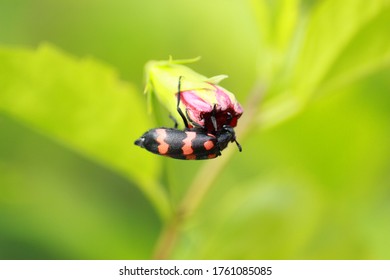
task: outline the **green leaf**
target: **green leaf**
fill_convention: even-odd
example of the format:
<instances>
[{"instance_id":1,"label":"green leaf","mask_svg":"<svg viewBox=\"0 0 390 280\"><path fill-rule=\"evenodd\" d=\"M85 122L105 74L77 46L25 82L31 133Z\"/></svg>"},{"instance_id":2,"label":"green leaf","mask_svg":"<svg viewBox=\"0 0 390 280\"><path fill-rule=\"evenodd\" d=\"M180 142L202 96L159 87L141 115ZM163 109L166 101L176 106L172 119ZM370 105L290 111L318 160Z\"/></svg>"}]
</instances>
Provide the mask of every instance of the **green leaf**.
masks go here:
<instances>
[{"instance_id":1,"label":"green leaf","mask_svg":"<svg viewBox=\"0 0 390 280\"><path fill-rule=\"evenodd\" d=\"M155 210L137 186L122 176L73 151L18 122L0 113L0 231L0 259L141 259L150 258L156 238L161 228L161 222Z\"/></svg>"},{"instance_id":2,"label":"green leaf","mask_svg":"<svg viewBox=\"0 0 390 280\"><path fill-rule=\"evenodd\" d=\"M360 79L367 77L381 69L390 65L390 39L386 35L388 32L388 27L390 15L390 5L379 10L377 14L368 20L360 29L356 31L346 45L340 51L336 60L324 76L320 88L322 93L329 93L330 90L353 83Z\"/></svg>"},{"instance_id":3,"label":"green leaf","mask_svg":"<svg viewBox=\"0 0 390 280\"><path fill-rule=\"evenodd\" d=\"M157 182L157 178L161 169L159 160L151 160L150 156L133 144L135 140L152 125L146 116L143 95L130 84L120 80L114 70L91 58L77 59L60 51L49 45L43 45L36 51L21 49L16 50L5 48L0 48L0 111L53 139L65 146L123 175L138 185L156 207L161 216L168 216L168 207L167 198L162 188Z\"/></svg>"},{"instance_id":4,"label":"green leaf","mask_svg":"<svg viewBox=\"0 0 390 280\"><path fill-rule=\"evenodd\" d=\"M291 21L291 17L279 17L275 26L278 35L283 30L285 30L282 37L290 40L277 40L273 37L266 36L266 45L271 45L270 50L265 49L260 55L260 69L264 68L263 64L268 65L266 69L274 69L267 74L260 70L260 79L266 76L267 95L262 105L262 113L257 120L264 127L269 127L283 121L301 111L315 97L321 94L330 93L339 87L348 85L358 80L369 76L377 71L390 65L390 38L388 34L388 28L390 21L390 10L389 1L361 1L350 0L341 2L339 1L332 0L328 1L318 1L308 9L301 4L301 9L297 3L296 8L296 21ZM282 0L277 14L285 11L288 4ZM295 29L284 29L279 27L290 21ZM272 6L263 9L273 10Z\"/></svg>"},{"instance_id":5,"label":"green leaf","mask_svg":"<svg viewBox=\"0 0 390 280\"><path fill-rule=\"evenodd\" d=\"M327 83L342 76L347 76L356 71L360 71L368 67L369 71L364 74L369 75L377 70L371 65L381 65L389 59L390 53L390 40L387 28L390 10L389 1L361 1L350 0L341 2L333 0L320 2L314 9L307 24L307 29L304 44L297 61L294 75L294 96L300 96L306 99L315 94Z\"/></svg>"}]
</instances>

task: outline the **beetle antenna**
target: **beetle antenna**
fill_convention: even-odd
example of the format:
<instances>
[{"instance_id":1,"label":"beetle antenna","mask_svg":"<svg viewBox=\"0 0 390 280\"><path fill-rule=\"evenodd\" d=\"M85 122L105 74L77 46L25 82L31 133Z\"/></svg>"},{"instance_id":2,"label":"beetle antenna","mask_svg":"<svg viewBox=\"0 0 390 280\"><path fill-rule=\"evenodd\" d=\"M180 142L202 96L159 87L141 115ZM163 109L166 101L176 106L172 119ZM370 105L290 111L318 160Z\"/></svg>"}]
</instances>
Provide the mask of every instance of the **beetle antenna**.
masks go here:
<instances>
[{"instance_id":1,"label":"beetle antenna","mask_svg":"<svg viewBox=\"0 0 390 280\"><path fill-rule=\"evenodd\" d=\"M240 144L238 143L236 139L232 140L235 142L238 148L239 152L242 152L242 148Z\"/></svg>"}]
</instances>

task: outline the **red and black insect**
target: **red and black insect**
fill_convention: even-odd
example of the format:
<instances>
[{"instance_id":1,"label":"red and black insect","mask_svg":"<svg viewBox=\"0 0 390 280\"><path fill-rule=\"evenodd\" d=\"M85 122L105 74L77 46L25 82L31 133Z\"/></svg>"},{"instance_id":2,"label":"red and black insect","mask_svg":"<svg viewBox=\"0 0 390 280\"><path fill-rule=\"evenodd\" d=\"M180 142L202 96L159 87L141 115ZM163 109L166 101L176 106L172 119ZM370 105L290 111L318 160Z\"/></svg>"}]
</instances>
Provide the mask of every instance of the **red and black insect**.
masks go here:
<instances>
[{"instance_id":1,"label":"red and black insect","mask_svg":"<svg viewBox=\"0 0 390 280\"><path fill-rule=\"evenodd\" d=\"M180 102L180 76L179 80L177 109L186 127L186 130L180 130L176 128L165 128L163 127L152 129L143 134L140 138L135 141L135 144L153 153L177 159L190 160L198 160L215 158L221 155L221 151L226 148L229 142L235 142L240 152L242 151L240 144L236 141L235 132L231 126L225 125L213 134L207 133L207 131L202 127L189 128L188 122L179 106ZM177 123L175 121L175 127L177 127Z\"/></svg>"},{"instance_id":2,"label":"red and black insect","mask_svg":"<svg viewBox=\"0 0 390 280\"><path fill-rule=\"evenodd\" d=\"M145 134L135 141L135 144L153 153L178 159L189 160L211 159L220 156L222 150L226 148L229 142L235 142L241 152L241 146L236 142L234 129L229 126L224 126L216 135L208 134L201 130L195 129L180 130L172 128L157 128L149 130Z\"/></svg>"}]
</instances>

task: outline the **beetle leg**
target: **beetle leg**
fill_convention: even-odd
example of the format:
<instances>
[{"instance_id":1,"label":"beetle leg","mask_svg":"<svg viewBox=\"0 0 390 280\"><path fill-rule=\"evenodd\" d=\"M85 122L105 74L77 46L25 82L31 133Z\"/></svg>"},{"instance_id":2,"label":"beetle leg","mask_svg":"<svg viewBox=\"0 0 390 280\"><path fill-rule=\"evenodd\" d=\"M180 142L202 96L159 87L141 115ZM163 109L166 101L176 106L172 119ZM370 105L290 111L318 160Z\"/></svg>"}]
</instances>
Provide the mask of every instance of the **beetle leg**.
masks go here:
<instances>
[{"instance_id":1,"label":"beetle leg","mask_svg":"<svg viewBox=\"0 0 390 280\"><path fill-rule=\"evenodd\" d=\"M179 105L180 105L181 88L181 82L182 76L180 76L179 79L178 85L177 102L177 110L181 117L183 121L186 128L189 129L188 121L187 120Z\"/></svg>"},{"instance_id":2,"label":"beetle leg","mask_svg":"<svg viewBox=\"0 0 390 280\"><path fill-rule=\"evenodd\" d=\"M174 128L177 129L178 125L178 123L176 119L170 114L169 117L174 123Z\"/></svg>"},{"instance_id":3,"label":"beetle leg","mask_svg":"<svg viewBox=\"0 0 390 280\"><path fill-rule=\"evenodd\" d=\"M214 130L215 131L217 131L218 126L217 128L216 112L216 105L215 103L212 111L211 120Z\"/></svg>"}]
</instances>

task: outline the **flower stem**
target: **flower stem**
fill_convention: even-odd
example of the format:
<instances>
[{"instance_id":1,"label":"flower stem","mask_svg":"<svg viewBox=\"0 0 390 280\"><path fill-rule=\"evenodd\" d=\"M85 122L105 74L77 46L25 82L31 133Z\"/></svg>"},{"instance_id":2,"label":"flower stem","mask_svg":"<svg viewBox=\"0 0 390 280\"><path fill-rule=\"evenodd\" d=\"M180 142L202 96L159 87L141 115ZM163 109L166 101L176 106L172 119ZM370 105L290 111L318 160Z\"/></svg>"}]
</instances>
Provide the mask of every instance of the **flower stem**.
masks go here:
<instances>
[{"instance_id":1,"label":"flower stem","mask_svg":"<svg viewBox=\"0 0 390 280\"><path fill-rule=\"evenodd\" d=\"M163 230L158 240L154 255L154 259L168 259L170 256L179 236L180 227L194 213L213 184L229 161L235 151L234 149L228 149L224 151L223 156L215 160L207 161L200 169L194 178L186 193L178 206L177 210L173 215L171 219ZM240 140L244 139L254 123L255 117L258 111L260 102L264 91L262 85L256 85L249 96L245 112L236 131ZM209 171L213 169L213 173Z\"/></svg>"}]
</instances>

